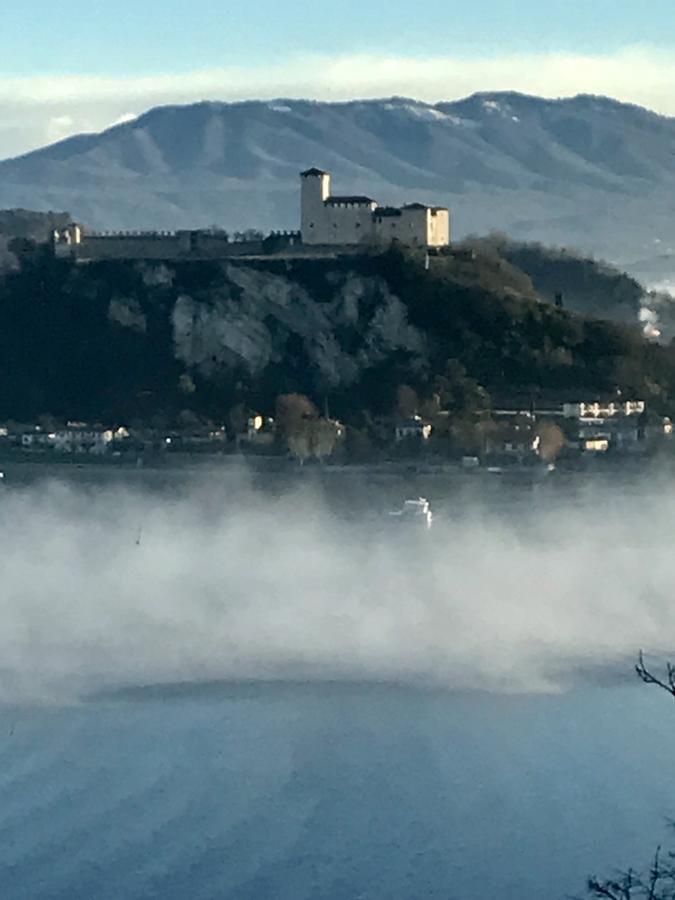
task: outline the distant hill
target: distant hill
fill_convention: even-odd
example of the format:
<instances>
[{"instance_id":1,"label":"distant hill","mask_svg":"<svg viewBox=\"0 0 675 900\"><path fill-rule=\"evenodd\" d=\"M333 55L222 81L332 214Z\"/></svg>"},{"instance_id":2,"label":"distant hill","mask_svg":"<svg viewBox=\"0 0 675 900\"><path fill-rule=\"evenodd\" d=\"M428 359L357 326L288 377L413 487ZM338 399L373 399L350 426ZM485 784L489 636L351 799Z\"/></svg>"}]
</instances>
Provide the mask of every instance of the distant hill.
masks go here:
<instances>
[{"instance_id":1,"label":"distant hill","mask_svg":"<svg viewBox=\"0 0 675 900\"><path fill-rule=\"evenodd\" d=\"M451 205L456 236L502 230L517 239L573 246L623 264L639 261L641 276L650 278L650 261L658 256L659 278L669 266L675 242L675 219L671 199L675 191L675 120L603 97L583 96L561 100L547 100L510 93L490 93L434 105L403 99L333 103L287 100L271 102L207 103L154 109L134 120L98 134L78 136L0 164L0 206L68 209L81 221L100 228L166 228L220 225L228 229L296 227L298 222L298 172L312 163L333 171L337 191L371 194L384 204L418 199Z\"/></svg>"},{"instance_id":2,"label":"distant hill","mask_svg":"<svg viewBox=\"0 0 675 900\"><path fill-rule=\"evenodd\" d=\"M5 364L0 385L0 418L28 420L47 412L62 418L149 419L161 412L169 421L185 411L219 420L236 406L273 413L278 395L298 392L329 408L351 427L364 428L378 416L395 414L400 388L412 389L428 408L438 401L459 417L478 408L492 396L533 394L592 398L617 392L648 399L652 407L675 416L675 347L645 342L638 327L586 318L538 301L530 277L494 253L432 258L429 271L420 257L392 248L385 253L340 260L261 260L253 264L184 262L168 263L99 262L81 266L27 246L17 269L0 276L0 356Z\"/></svg>"},{"instance_id":3,"label":"distant hill","mask_svg":"<svg viewBox=\"0 0 675 900\"><path fill-rule=\"evenodd\" d=\"M23 209L0 209L0 269L3 265L16 263L15 256L9 252L9 243L15 239L23 239L41 243L46 242L55 228L62 227L71 220L69 213L39 212Z\"/></svg>"},{"instance_id":4,"label":"distant hill","mask_svg":"<svg viewBox=\"0 0 675 900\"><path fill-rule=\"evenodd\" d=\"M0 209L0 234L10 239L19 238L43 242L47 241L53 229L62 227L72 220L70 214L66 212L37 212L25 209Z\"/></svg>"},{"instance_id":5,"label":"distant hill","mask_svg":"<svg viewBox=\"0 0 675 900\"><path fill-rule=\"evenodd\" d=\"M648 302L647 292L639 281L617 268L563 248L549 247L537 242L516 242L503 235L494 234L486 238L466 240L466 246L507 261L529 277L538 297L553 303L560 297L564 308L583 315L634 324L639 321L640 311Z\"/></svg>"}]
</instances>

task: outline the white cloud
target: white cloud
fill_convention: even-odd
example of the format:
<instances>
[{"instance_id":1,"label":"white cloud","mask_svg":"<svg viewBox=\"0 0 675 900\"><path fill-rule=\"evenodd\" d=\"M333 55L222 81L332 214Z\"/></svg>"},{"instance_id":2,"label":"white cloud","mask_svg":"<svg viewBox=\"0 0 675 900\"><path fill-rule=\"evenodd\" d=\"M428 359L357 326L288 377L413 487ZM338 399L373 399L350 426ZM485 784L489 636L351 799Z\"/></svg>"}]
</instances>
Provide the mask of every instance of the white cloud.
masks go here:
<instances>
[{"instance_id":1,"label":"white cloud","mask_svg":"<svg viewBox=\"0 0 675 900\"><path fill-rule=\"evenodd\" d=\"M402 95L429 101L453 99L481 90L514 90L550 97L589 93L603 94L643 105L662 113L675 115L675 96L671 90L675 79L675 56L647 46L635 46L607 55L551 53L464 58L442 57L420 59L377 56L303 57L274 66L233 67L144 77L109 77L75 76L8 78L0 82L0 156L7 156L78 131L100 129L132 117L129 108L141 112L154 105L191 102L204 99L229 100L286 97L308 97L334 100Z\"/></svg>"},{"instance_id":2,"label":"white cloud","mask_svg":"<svg viewBox=\"0 0 675 900\"><path fill-rule=\"evenodd\" d=\"M50 118L47 123L47 136L50 142L55 142L72 133L75 123L73 119L70 115L61 115Z\"/></svg>"}]
</instances>

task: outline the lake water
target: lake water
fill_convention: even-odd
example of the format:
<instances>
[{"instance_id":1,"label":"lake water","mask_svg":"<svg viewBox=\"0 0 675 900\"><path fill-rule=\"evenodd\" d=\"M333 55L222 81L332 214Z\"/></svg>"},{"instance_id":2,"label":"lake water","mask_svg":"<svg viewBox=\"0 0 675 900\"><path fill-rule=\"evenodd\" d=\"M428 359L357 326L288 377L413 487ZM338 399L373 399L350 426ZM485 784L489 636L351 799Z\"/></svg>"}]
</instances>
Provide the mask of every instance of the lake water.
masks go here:
<instances>
[{"instance_id":1,"label":"lake water","mask_svg":"<svg viewBox=\"0 0 675 900\"><path fill-rule=\"evenodd\" d=\"M675 813L672 750L675 710L647 690L632 686L581 689L558 697L466 695L369 685L266 685L213 686L210 690L94 702L70 708L4 708L0 744L0 860L4 897L96 898L426 898L533 900L581 895L585 876L631 863L643 864L666 835L665 820Z\"/></svg>"},{"instance_id":2,"label":"lake water","mask_svg":"<svg viewBox=\"0 0 675 900\"><path fill-rule=\"evenodd\" d=\"M0 606L0 885L6 898L443 898L447 900L536 900L584 895L585 877L647 862L658 844L668 842L667 820L675 815L675 702L638 682L630 672L637 648L646 647L657 665L675 645L671 525L675 524L675 492L669 482L567 484L536 491L467 488L371 479L317 492L316 484L273 490L264 479L245 492L226 478L179 485L79 473L68 480L17 476L0 509L3 555ZM379 532L375 512L417 489L438 498L439 524L430 543ZM359 501L363 512L359 526L349 517Z\"/></svg>"}]
</instances>

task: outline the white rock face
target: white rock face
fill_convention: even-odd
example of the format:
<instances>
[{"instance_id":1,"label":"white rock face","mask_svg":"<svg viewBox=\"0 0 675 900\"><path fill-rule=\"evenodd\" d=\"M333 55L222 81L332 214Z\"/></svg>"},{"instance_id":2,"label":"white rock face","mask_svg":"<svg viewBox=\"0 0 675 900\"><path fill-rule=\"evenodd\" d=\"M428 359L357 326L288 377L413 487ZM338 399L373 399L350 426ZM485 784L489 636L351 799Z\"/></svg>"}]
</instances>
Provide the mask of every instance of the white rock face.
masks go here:
<instances>
[{"instance_id":1,"label":"white rock face","mask_svg":"<svg viewBox=\"0 0 675 900\"><path fill-rule=\"evenodd\" d=\"M355 273L334 276L335 286L333 295L323 302L317 302L303 287L286 277L250 268L227 266L225 282L215 298L204 304L184 294L177 299L172 315L175 352L178 359L208 377L233 367L242 366L253 376L260 375L269 364L280 361L290 335L299 338L310 364L316 369L317 381L329 388L345 387L355 382L363 371L398 350L406 350L421 367L426 361L426 346L424 336L408 322L406 308L380 278L365 278ZM347 331L350 339L341 341Z\"/></svg>"},{"instance_id":2,"label":"white rock face","mask_svg":"<svg viewBox=\"0 0 675 900\"><path fill-rule=\"evenodd\" d=\"M136 299L115 298L110 301L108 312L108 317L110 321L122 326L128 328L145 333L147 326L147 321Z\"/></svg>"}]
</instances>

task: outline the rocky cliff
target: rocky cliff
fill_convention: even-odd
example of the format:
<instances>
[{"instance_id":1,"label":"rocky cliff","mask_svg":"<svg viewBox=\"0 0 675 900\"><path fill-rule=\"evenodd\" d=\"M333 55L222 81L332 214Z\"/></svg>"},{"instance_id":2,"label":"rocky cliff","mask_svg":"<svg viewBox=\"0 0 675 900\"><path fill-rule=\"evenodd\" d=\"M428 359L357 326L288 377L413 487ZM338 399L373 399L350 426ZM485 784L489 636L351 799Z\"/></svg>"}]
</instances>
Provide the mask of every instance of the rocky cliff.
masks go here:
<instances>
[{"instance_id":1,"label":"rocky cliff","mask_svg":"<svg viewBox=\"0 0 675 900\"><path fill-rule=\"evenodd\" d=\"M74 418L173 416L185 408L221 421L234 403L271 412L280 393L299 392L330 405L343 419L394 412L402 384L427 400L449 389L447 375L492 392L531 390L589 395L624 388L668 406L675 383L675 355L671 349L644 341L638 327L581 317L540 301L528 275L496 255L432 259L428 272L421 259L394 249L381 254L332 262L307 260L248 263L100 263L77 266L36 249L22 257L20 270L7 272L0 282L0 352L4 373L0 385L0 418L24 418L47 412Z\"/></svg>"}]
</instances>

